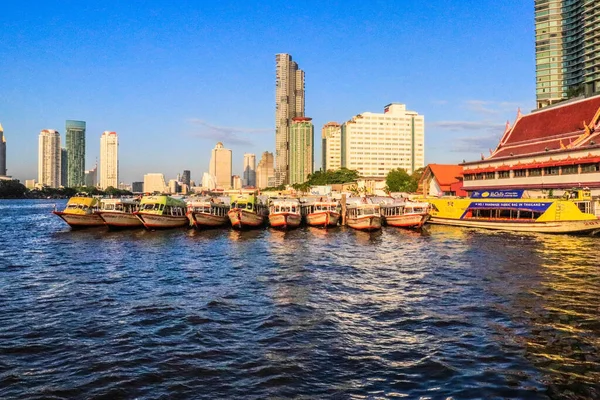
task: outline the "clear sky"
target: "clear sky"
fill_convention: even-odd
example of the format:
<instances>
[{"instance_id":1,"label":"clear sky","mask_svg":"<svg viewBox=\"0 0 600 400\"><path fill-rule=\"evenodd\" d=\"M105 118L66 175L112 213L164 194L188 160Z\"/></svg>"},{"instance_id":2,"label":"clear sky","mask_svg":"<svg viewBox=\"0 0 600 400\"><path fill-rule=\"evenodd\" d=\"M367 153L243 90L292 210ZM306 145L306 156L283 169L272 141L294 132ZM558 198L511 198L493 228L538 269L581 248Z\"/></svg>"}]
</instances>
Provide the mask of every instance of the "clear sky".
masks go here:
<instances>
[{"instance_id":1,"label":"clear sky","mask_svg":"<svg viewBox=\"0 0 600 400\"><path fill-rule=\"evenodd\" d=\"M535 66L533 1L512 2L487 0L373 1L169 1L96 1L3 2L0 14L0 119L7 141L7 173L20 180L37 178L38 135L41 129L58 129L64 145L65 119L87 121L86 169L92 168L99 155L100 136L105 129L119 133L120 181L142 181L144 173L163 172L168 180L185 169L191 170L193 180L200 180L202 172L208 171L209 152L219 140L233 150L234 174L242 174L243 152L255 153L258 160L263 151L274 151L275 53L289 53L306 73L306 115L312 117L315 125L315 168L321 167L320 130L327 121L343 122L364 111L383 112L383 106L394 101L407 104L407 108L425 116L426 163L452 163L478 159L495 147L507 120L514 121L519 106L525 114L535 107Z\"/></svg>"}]
</instances>

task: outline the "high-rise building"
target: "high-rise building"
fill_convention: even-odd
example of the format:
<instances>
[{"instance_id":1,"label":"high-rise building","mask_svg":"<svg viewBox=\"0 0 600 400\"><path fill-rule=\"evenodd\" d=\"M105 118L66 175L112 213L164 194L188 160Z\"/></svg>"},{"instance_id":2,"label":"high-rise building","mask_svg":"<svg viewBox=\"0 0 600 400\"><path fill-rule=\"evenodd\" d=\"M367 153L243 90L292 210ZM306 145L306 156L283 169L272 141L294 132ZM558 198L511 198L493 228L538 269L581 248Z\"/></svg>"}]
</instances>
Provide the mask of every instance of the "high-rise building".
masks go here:
<instances>
[{"instance_id":1,"label":"high-rise building","mask_svg":"<svg viewBox=\"0 0 600 400\"><path fill-rule=\"evenodd\" d=\"M600 19L598 15L600 11L600 2L591 0L535 0L536 68L536 96L538 109L553 104L562 100L579 95L584 95L588 96L600 93L600 34Z\"/></svg>"},{"instance_id":2,"label":"high-rise building","mask_svg":"<svg viewBox=\"0 0 600 400\"><path fill-rule=\"evenodd\" d=\"M244 154L243 169L243 176L242 185L245 187L256 187L256 158L255 154L247 153Z\"/></svg>"},{"instance_id":3,"label":"high-rise building","mask_svg":"<svg viewBox=\"0 0 600 400\"><path fill-rule=\"evenodd\" d=\"M38 183L42 185L54 188L58 188L60 185L61 173L61 150L60 135L58 131L46 129L41 131L39 137L38 160Z\"/></svg>"},{"instance_id":4,"label":"high-rise building","mask_svg":"<svg viewBox=\"0 0 600 400\"><path fill-rule=\"evenodd\" d=\"M146 193L164 193L166 186L164 176L162 173L150 173L144 175L144 180L143 191Z\"/></svg>"},{"instance_id":5,"label":"high-rise building","mask_svg":"<svg viewBox=\"0 0 600 400\"><path fill-rule=\"evenodd\" d=\"M132 192L135 193L140 193L144 192L144 182L132 182L131 189Z\"/></svg>"},{"instance_id":6,"label":"high-rise building","mask_svg":"<svg viewBox=\"0 0 600 400\"><path fill-rule=\"evenodd\" d=\"M312 118L306 117L294 117L290 128L289 161L290 165L289 172L289 184L303 183L307 181L308 175L314 173L314 127L312 123Z\"/></svg>"},{"instance_id":7,"label":"high-rise building","mask_svg":"<svg viewBox=\"0 0 600 400\"><path fill-rule=\"evenodd\" d=\"M232 185L232 150L224 148L223 143L218 142L215 147L211 152L211 158L208 172L216 178L216 185L218 189L225 189L223 190L231 189Z\"/></svg>"},{"instance_id":8,"label":"high-rise building","mask_svg":"<svg viewBox=\"0 0 600 400\"><path fill-rule=\"evenodd\" d=\"M184 170L182 176L182 183L188 186L188 188L191 187L191 172L188 170Z\"/></svg>"},{"instance_id":9,"label":"high-rise building","mask_svg":"<svg viewBox=\"0 0 600 400\"><path fill-rule=\"evenodd\" d=\"M271 186L271 183L275 184L274 179L274 157L272 152L265 151L262 155L257 166L256 171L256 188L263 189Z\"/></svg>"},{"instance_id":10,"label":"high-rise building","mask_svg":"<svg viewBox=\"0 0 600 400\"><path fill-rule=\"evenodd\" d=\"M105 131L101 136L100 145L100 188L105 189L109 187L117 188L118 184L118 136L116 132Z\"/></svg>"},{"instance_id":11,"label":"high-rise building","mask_svg":"<svg viewBox=\"0 0 600 400\"><path fill-rule=\"evenodd\" d=\"M4 133L2 125L0 123L0 176L5 176L7 175L6 160L6 140L4 136Z\"/></svg>"},{"instance_id":12,"label":"high-rise building","mask_svg":"<svg viewBox=\"0 0 600 400\"><path fill-rule=\"evenodd\" d=\"M337 170L341 168L341 125L336 122L327 122L322 128L322 171Z\"/></svg>"},{"instance_id":13,"label":"high-rise building","mask_svg":"<svg viewBox=\"0 0 600 400\"><path fill-rule=\"evenodd\" d=\"M289 182L289 151L290 127L292 118L304 116L305 110L305 83L304 71L298 68L298 64L294 62L289 54L282 53L276 55L276 97L275 130L276 149L275 156L275 181L277 185L286 184Z\"/></svg>"},{"instance_id":14,"label":"high-rise building","mask_svg":"<svg viewBox=\"0 0 600 400\"><path fill-rule=\"evenodd\" d=\"M232 178L232 188L235 190L237 190L242 188L242 179L241 177L237 175L233 175Z\"/></svg>"},{"instance_id":15,"label":"high-rise building","mask_svg":"<svg viewBox=\"0 0 600 400\"><path fill-rule=\"evenodd\" d=\"M84 174L84 178L85 186L92 187L96 187L98 183L98 168L96 164L93 169L89 170L85 170Z\"/></svg>"},{"instance_id":16,"label":"high-rise building","mask_svg":"<svg viewBox=\"0 0 600 400\"><path fill-rule=\"evenodd\" d=\"M341 167L357 170L360 176L376 178L385 177L391 169L400 168L404 169L410 174L416 170L424 167L424 117L413 111L407 111L405 104L393 103L384 107L384 114L368 112L356 115L341 126Z\"/></svg>"},{"instance_id":17,"label":"high-rise building","mask_svg":"<svg viewBox=\"0 0 600 400\"><path fill-rule=\"evenodd\" d=\"M60 182L61 186L66 187L68 186L68 153L66 148L61 148L61 178Z\"/></svg>"},{"instance_id":18,"label":"high-rise building","mask_svg":"<svg viewBox=\"0 0 600 400\"><path fill-rule=\"evenodd\" d=\"M82 121L66 120L66 146L68 157L68 187L75 187L85 185L85 143L86 123Z\"/></svg>"}]
</instances>

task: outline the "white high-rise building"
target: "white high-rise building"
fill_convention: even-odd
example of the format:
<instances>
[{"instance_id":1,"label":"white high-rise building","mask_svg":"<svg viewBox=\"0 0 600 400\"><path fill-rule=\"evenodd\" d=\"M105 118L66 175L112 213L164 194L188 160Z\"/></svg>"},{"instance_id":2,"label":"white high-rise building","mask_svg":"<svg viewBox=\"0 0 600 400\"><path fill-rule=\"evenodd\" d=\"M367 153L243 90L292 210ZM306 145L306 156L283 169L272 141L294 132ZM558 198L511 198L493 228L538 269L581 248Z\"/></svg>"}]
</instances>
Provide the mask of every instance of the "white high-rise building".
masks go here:
<instances>
[{"instance_id":1,"label":"white high-rise building","mask_svg":"<svg viewBox=\"0 0 600 400\"><path fill-rule=\"evenodd\" d=\"M202 180L201 187L208 190L214 190L216 187L216 178L212 175L210 173L204 172L202 178Z\"/></svg>"},{"instance_id":2,"label":"white high-rise building","mask_svg":"<svg viewBox=\"0 0 600 400\"><path fill-rule=\"evenodd\" d=\"M146 193L161 193L165 192L166 186L164 175L161 173L150 173L144 175L144 182L143 191Z\"/></svg>"},{"instance_id":3,"label":"white high-rise building","mask_svg":"<svg viewBox=\"0 0 600 400\"><path fill-rule=\"evenodd\" d=\"M256 187L256 158L255 154L245 153L244 156L243 178L242 185L245 187Z\"/></svg>"},{"instance_id":4,"label":"white high-rise building","mask_svg":"<svg viewBox=\"0 0 600 400\"><path fill-rule=\"evenodd\" d=\"M60 135L58 131L46 129L41 131L39 137L38 164L38 183L42 185L54 188L58 188L61 183L61 150Z\"/></svg>"},{"instance_id":5,"label":"white high-rise building","mask_svg":"<svg viewBox=\"0 0 600 400\"><path fill-rule=\"evenodd\" d=\"M0 176L5 176L7 175L6 168L6 140L4 136L4 133L2 125L0 123Z\"/></svg>"},{"instance_id":6,"label":"white high-rise building","mask_svg":"<svg viewBox=\"0 0 600 400\"><path fill-rule=\"evenodd\" d=\"M335 122L329 122L322 127L322 171L337 170L341 168L341 125Z\"/></svg>"},{"instance_id":7,"label":"white high-rise building","mask_svg":"<svg viewBox=\"0 0 600 400\"><path fill-rule=\"evenodd\" d=\"M400 168L405 169L410 175L416 170L424 167L424 117L413 111L407 111L405 104L393 103L384 107L384 114L366 112L355 116L350 120L342 125L341 134L341 166L358 171L361 177L385 177L391 169Z\"/></svg>"},{"instance_id":8,"label":"white high-rise building","mask_svg":"<svg viewBox=\"0 0 600 400\"><path fill-rule=\"evenodd\" d=\"M100 188L105 189L109 187L118 188L118 137L116 132L104 131L101 137L100 144Z\"/></svg>"},{"instance_id":9,"label":"white high-rise building","mask_svg":"<svg viewBox=\"0 0 600 400\"><path fill-rule=\"evenodd\" d=\"M265 151L262 155L257 167L256 172L257 181L256 184L257 188L262 189L272 186L272 182L274 185L274 158L272 153Z\"/></svg>"},{"instance_id":10,"label":"white high-rise building","mask_svg":"<svg viewBox=\"0 0 600 400\"><path fill-rule=\"evenodd\" d=\"M211 158L209 168L209 173L215 177L217 188L226 190L231 189L232 185L232 150L224 148L223 142L218 142L215 147L211 152Z\"/></svg>"}]
</instances>

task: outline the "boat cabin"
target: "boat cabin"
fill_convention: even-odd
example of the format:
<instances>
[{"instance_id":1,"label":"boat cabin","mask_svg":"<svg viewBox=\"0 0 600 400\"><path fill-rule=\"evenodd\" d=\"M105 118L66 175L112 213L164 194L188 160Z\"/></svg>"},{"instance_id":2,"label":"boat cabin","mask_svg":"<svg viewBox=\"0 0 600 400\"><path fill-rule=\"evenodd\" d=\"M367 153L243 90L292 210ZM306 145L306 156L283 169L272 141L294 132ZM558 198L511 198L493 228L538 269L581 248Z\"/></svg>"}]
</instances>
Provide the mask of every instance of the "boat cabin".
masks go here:
<instances>
[{"instance_id":1,"label":"boat cabin","mask_svg":"<svg viewBox=\"0 0 600 400\"><path fill-rule=\"evenodd\" d=\"M348 205L347 210L348 216L354 218L358 217L375 216L380 216L380 206L377 204L359 204L355 205Z\"/></svg>"}]
</instances>

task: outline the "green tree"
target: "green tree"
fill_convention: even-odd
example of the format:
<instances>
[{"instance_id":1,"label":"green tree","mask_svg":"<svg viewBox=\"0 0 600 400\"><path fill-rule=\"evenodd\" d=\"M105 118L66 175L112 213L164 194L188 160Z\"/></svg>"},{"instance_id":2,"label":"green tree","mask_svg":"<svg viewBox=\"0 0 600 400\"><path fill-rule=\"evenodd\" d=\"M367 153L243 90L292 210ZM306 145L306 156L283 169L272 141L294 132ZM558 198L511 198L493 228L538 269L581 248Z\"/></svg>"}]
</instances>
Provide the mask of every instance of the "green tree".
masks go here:
<instances>
[{"instance_id":1,"label":"green tree","mask_svg":"<svg viewBox=\"0 0 600 400\"><path fill-rule=\"evenodd\" d=\"M386 177L386 188L388 192L412 192L416 191L418 185L418 181L415 181L413 177L408 174L404 169L400 168L396 168L389 171Z\"/></svg>"},{"instance_id":2,"label":"green tree","mask_svg":"<svg viewBox=\"0 0 600 400\"><path fill-rule=\"evenodd\" d=\"M16 180L0 180L0 198L24 198L27 191L27 188Z\"/></svg>"}]
</instances>

